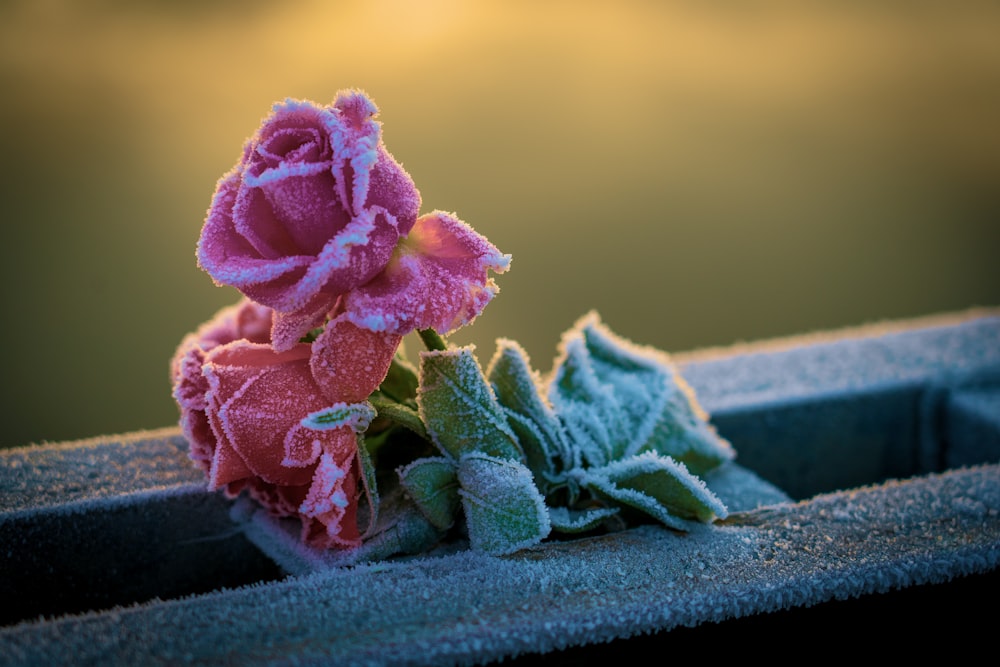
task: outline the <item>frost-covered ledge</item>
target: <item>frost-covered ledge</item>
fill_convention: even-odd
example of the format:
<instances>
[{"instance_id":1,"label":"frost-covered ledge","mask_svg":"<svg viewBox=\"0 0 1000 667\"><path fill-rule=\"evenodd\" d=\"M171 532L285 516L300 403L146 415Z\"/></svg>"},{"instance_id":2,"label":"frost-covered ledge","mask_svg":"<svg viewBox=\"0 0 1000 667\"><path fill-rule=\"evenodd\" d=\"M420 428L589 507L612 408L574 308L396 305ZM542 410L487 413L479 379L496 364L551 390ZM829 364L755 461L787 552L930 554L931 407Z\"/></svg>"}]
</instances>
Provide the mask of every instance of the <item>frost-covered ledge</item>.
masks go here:
<instances>
[{"instance_id":1,"label":"frost-covered ledge","mask_svg":"<svg viewBox=\"0 0 1000 667\"><path fill-rule=\"evenodd\" d=\"M176 428L0 452L0 599L4 600L0 660L14 664L136 664L193 662L383 664L473 664L638 636L777 611L996 572L1000 563L1000 312L988 310L674 356L718 428L738 451L737 465L717 480L733 512L726 521L683 535L650 525L608 536L545 544L501 558L463 551L346 568L299 547L279 525L205 491L203 476L187 460L186 445Z\"/></svg>"}]
</instances>

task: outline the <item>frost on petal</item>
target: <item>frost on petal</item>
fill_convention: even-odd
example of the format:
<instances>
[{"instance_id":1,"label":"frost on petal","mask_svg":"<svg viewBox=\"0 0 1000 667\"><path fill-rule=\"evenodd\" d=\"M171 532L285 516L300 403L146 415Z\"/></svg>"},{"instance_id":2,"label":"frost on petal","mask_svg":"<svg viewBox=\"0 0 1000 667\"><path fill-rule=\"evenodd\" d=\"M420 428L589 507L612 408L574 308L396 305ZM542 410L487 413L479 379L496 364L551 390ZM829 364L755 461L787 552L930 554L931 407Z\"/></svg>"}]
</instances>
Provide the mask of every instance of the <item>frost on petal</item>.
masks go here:
<instances>
[{"instance_id":1,"label":"frost on petal","mask_svg":"<svg viewBox=\"0 0 1000 667\"><path fill-rule=\"evenodd\" d=\"M308 493L298 510L303 521L303 540L313 546L321 548L350 548L358 546L362 541L357 525L357 494L358 486L357 471L353 469L353 456L341 461L331 454L324 451L316 467ZM344 429L354 440L354 434L348 429Z\"/></svg>"},{"instance_id":2,"label":"frost on petal","mask_svg":"<svg viewBox=\"0 0 1000 667\"><path fill-rule=\"evenodd\" d=\"M551 531L550 519L544 500L534 484L531 472L520 463L479 453L470 453L462 456L458 463L459 492L466 519L471 547L493 555L505 555L541 542Z\"/></svg>"},{"instance_id":3,"label":"frost on petal","mask_svg":"<svg viewBox=\"0 0 1000 667\"><path fill-rule=\"evenodd\" d=\"M339 91L333 104L333 113L328 123L334 157L333 170L338 186L338 194L348 210L355 214L359 214L367 197L371 170L377 159L377 149L381 140L381 123L373 119L378 111L377 107L363 92L355 90Z\"/></svg>"},{"instance_id":4,"label":"frost on petal","mask_svg":"<svg viewBox=\"0 0 1000 667\"><path fill-rule=\"evenodd\" d=\"M480 452L507 459L520 460L522 455L516 436L509 426L504 412L497 400L474 355L474 345L442 351L423 351L420 356L420 384L417 398L419 413L433 442L442 453L455 459L468 452Z\"/></svg>"},{"instance_id":5,"label":"frost on petal","mask_svg":"<svg viewBox=\"0 0 1000 667\"><path fill-rule=\"evenodd\" d=\"M307 334L314 329L323 325L328 315L336 306L337 298L324 293L319 293L314 296L299 310L288 312L274 311L271 333L272 346L278 351L285 351L291 349Z\"/></svg>"},{"instance_id":6,"label":"frost on petal","mask_svg":"<svg viewBox=\"0 0 1000 667\"><path fill-rule=\"evenodd\" d=\"M182 410L204 410L206 406L206 395L209 389L209 385L201 370L205 360L205 350L196 341L192 341L179 350L172 363L172 374L174 378L173 397Z\"/></svg>"},{"instance_id":7,"label":"frost on petal","mask_svg":"<svg viewBox=\"0 0 1000 667\"><path fill-rule=\"evenodd\" d=\"M223 441L215 448L209 472L209 488L213 490L223 488L232 483L251 477L253 474L241 457L227 442Z\"/></svg>"},{"instance_id":8,"label":"frost on petal","mask_svg":"<svg viewBox=\"0 0 1000 667\"><path fill-rule=\"evenodd\" d=\"M364 210L331 239L316 256L297 284L288 288L288 293L286 297L293 306L279 308L283 310L298 309L306 306L308 298L319 291L332 296L337 296L367 282L379 273L389 262L400 235L395 217L384 209L373 207Z\"/></svg>"},{"instance_id":9,"label":"frost on petal","mask_svg":"<svg viewBox=\"0 0 1000 667\"><path fill-rule=\"evenodd\" d=\"M334 402L358 403L367 399L385 378L403 336L375 332L356 326L341 315L329 322L322 333L313 343L310 364L313 377L329 401Z\"/></svg>"},{"instance_id":10,"label":"frost on petal","mask_svg":"<svg viewBox=\"0 0 1000 667\"><path fill-rule=\"evenodd\" d=\"M323 447L322 441L313 430L300 424L292 427L287 433L284 439L284 457L280 463L286 467L303 468L315 464L322 453Z\"/></svg>"},{"instance_id":11,"label":"frost on petal","mask_svg":"<svg viewBox=\"0 0 1000 667\"><path fill-rule=\"evenodd\" d=\"M508 269L511 257L503 254L468 225L447 213L435 212L420 217L407 237L399 242L391 260L384 270L369 282L346 295L345 306L347 316L358 325L377 331L389 331L403 335L417 329L433 329L442 334L447 334L472 322L500 290L488 272L503 273Z\"/></svg>"},{"instance_id":12,"label":"frost on petal","mask_svg":"<svg viewBox=\"0 0 1000 667\"><path fill-rule=\"evenodd\" d=\"M270 258L261 255L245 237L238 231L233 217L240 181L238 172L230 172L219 182L198 242L196 252L199 266L209 274L217 285L229 285L239 288L266 281L271 281L296 275L303 272L310 262L310 257L299 255L286 255Z\"/></svg>"},{"instance_id":13,"label":"frost on petal","mask_svg":"<svg viewBox=\"0 0 1000 667\"><path fill-rule=\"evenodd\" d=\"M308 346L304 345L288 353L276 353L267 346L234 343L214 349L205 368L211 382L218 388L218 407L208 413L216 419L220 433L240 455L255 475L270 483L286 485L296 485L308 482L309 471L301 468L284 466L282 462L285 457L285 439L290 428L305 414L323 408L326 402L313 383L308 365ZM237 389L233 388L241 375L245 380Z\"/></svg>"},{"instance_id":14,"label":"frost on petal","mask_svg":"<svg viewBox=\"0 0 1000 667\"><path fill-rule=\"evenodd\" d=\"M416 222L421 204L421 197L411 178L403 168L381 145L370 175L365 207L377 210L384 209L395 218L395 227L399 234L404 236L408 234Z\"/></svg>"},{"instance_id":15,"label":"frost on petal","mask_svg":"<svg viewBox=\"0 0 1000 667\"><path fill-rule=\"evenodd\" d=\"M192 410L182 409L179 422L183 434L189 444L189 458L205 473L209 472L211 464L217 444L217 440L211 428L205 410Z\"/></svg>"}]
</instances>

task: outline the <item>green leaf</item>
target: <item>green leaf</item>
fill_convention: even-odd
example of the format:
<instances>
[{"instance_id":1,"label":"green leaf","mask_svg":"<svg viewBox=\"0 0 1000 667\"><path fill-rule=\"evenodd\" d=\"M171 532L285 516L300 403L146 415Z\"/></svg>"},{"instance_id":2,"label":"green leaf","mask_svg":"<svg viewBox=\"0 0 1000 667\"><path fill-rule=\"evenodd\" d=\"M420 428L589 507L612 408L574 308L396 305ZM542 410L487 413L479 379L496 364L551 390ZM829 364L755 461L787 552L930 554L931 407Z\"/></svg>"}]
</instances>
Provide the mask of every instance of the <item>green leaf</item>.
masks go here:
<instances>
[{"instance_id":1,"label":"green leaf","mask_svg":"<svg viewBox=\"0 0 1000 667\"><path fill-rule=\"evenodd\" d=\"M408 403L415 400L418 383L418 377L416 368L401 354L397 352L389 367L386 377L379 386L379 391L394 401L401 403Z\"/></svg>"},{"instance_id":2,"label":"green leaf","mask_svg":"<svg viewBox=\"0 0 1000 667\"><path fill-rule=\"evenodd\" d=\"M357 437L357 450L362 473L361 479L364 495L368 502L367 512L368 520L368 526L363 530L359 527L363 539L367 538L375 528L379 515L380 501L376 476L376 470L366 445L364 435L359 433Z\"/></svg>"},{"instance_id":3,"label":"green leaf","mask_svg":"<svg viewBox=\"0 0 1000 667\"><path fill-rule=\"evenodd\" d=\"M400 484L417 507L435 527L444 530L452 526L460 504L458 489L457 469L455 463L443 457L427 457L416 460L397 470Z\"/></svg>"},{"instance_id":4,"label":"green leaf","mask_svg":"<svg viewBox=\"0 0 1000 667\"><path fill-rule=\"evenodd\" d=\"M606 507L590 508L582 510L574 510L564 507L549 507L549 516L553 531L564 533L580 533L600 527L605 520L619 513L618 507Z\"/></svg>"},{"instance_id":5,"label":"green leaf","mask_svg":"<svg viewBox=\"0 0 1000 667\"><path fill-rule=\"evenodd\" d=\"M735 459L736 453L731 444L720 436L697 402L694 393L680 375L674 377L674 389L669 395L663 410L650 438L640 451L654 451L662 455L668 456L685 465L691 473L700 476L724 463Z\"/></svg>"},{"instance_id":6,"label":"green leaf","mask_svg":"<svg viewBox=\"0 0 1000 667\"><path fill-rule=\"evenodd\" d=\"M310 413L300 421L302 426L316 430L330 430L348 426L358 433L364 432L376 415L375 408L369 403L365 401L360 403L337 403L327 408Z\"/></svg>"},{"instance_id":7,"label":"green leaf","mask_svg":"<svg viewBox=\"0 0 1000 667\"><path fill-rule=\"evenodd\" d=\"M470 543L474 549L495 555L504 555L539 543L549 535L551 528L548 511L527 467L519 462L478 453L468 453L461 457L458 468L459 492L466 519Z\"/></svg>"},{"instance_id":8,"label":"green leaf","mask_svg":"<svg viewBox=\"0 0 1000 667\"><path fill-rule=\"evenodd\" d=\"M433 547L442 537L443 533L430 523L427 519L404 494L398 486L394 485L387 490L377 522L361 545L350 554L353 563L380 561L401 554L413 554L424 553Z\"/></svg>"},{"instance_id":9,"label":"green leaf","mask_svg":"<svg viewBox=\"0 0 1000 667\"><path fill-rule=\"evenodd\" d=\"M556 362L549 390L549 397L556 413L564 425L574 451L574 468L581 465L596 466L604 465L621 457L629 446L629 424L626 413L611 386L604 383L596 375L582 336L576 330L571 330L563 335L560 355Z\"/></svg>"},{"instance_id":10,"label":"green leaf","mask_svg":"<svg viewBox=\"0 0 1000 667\"><path fill-rule=\"evenodd\" d=\"M498 339L496 352L488 367L487 375L499 403L506 411L509 423L525 455L525 461L534 475L537 482L553 475L565 467L572 467L574 463L571 450L563 426L542 394L542 384L537 374L530 366L527 354L517 342L507 339Z\"/></svg>"},{"instance_id":11,"label":"green leaf","mask_svg":"<svg viewBox=\"0 0 1000 667\"><path fill-rule=\"evenodd\" d=\"M506 416L473 353L473 345L441 351L426 351L421 353L420 382L417 398L419 414L433 443L446 455L456 460L466 453L477 452L512 460L522 460L522 454L515 435L508 423Z\"/></svg>"},{"instance_id":12,"label":"green leaf","mask_svg":"<svg viewBox=\"0 0 1000 667\"><path fill-rule=\"evenodd\" d=\"M668 354L654 348L639 346L615 334L603 325L594 311L579 320L563 337L563 356L550 391L559 416L566 422L568 431L578 439L591 465L602 465L646 451L653 451L685 464L692 473L698 475L735 458L735 450L711 426L708 415L698 403L694 392L684 379ZM599 430L602 424L608 433L603 439Z\"/></svg>"},{"instance_id":13,"label":"green leaf","mask_svg":"<svg viewBox=\"0 0 1000 667\"><path fill-rule=\"evenodd\" d=\"M598 468L583 470L580 474L580 483L593 492L608 499L640 510L659 520L667 526L680 530L688 530L690 521L706 523L718 518L725 518L728 514L727 508L717 496L709 490L702 480L690 473L683 464L652 452L642 454Z\"/></svg>"}]
</instances>

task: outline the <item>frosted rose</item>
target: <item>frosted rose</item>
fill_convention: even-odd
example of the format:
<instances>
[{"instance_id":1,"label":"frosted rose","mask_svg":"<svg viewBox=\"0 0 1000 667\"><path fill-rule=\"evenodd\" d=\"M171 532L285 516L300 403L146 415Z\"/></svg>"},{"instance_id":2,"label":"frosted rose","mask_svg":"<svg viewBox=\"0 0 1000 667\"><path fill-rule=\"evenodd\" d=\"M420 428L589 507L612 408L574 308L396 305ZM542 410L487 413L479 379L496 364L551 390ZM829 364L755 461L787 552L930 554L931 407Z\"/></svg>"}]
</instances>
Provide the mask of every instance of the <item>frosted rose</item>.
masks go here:
<instances>
[{"instance_id":1,"label":"frosted rose","mask_svg":"<svg viewBox=\"0 0 1000 667\"><path fill-rule=\"evenodd\" d=\"M215 447L215 438L210 429L205 412L208 383L201 371L207 352L216 347L242 338L255 343L266 343L270 341L269 332L272 325L272 310L244 298L237 304L223 308L194 332L185 336L179 345L170 363L170 373L173 396L181 411L180 426L190 445L189 454L193 461L205 472L209 471Z\"/></svg>"},{"instance_id":2,"label":"frosted rose","mask_svg":"<svg viewBox=\"0 0 1000 667\"><path fill-rule=\"evenodd\" d=\"M250 298L281 313L294 315L296 332L320 324L342 294L373 279L389 261L399 239L412 229L420 208L420 194L407 173L386 150L381 140L381 126L374 118L378 108L363 94L356 91L341 91L332 106L322 107L307 101L288 100L276 106L246 145L239 163L219 181L200 236L197 251L199 264L217 284L233 286ZM278 349L288 349L296 338L292 334L278 341Z\"/></svg>"},{"instance_id":3,"label":"frosted rose","mask_svg":"<svg viewBox=\"0 0 1000 667\"><path fill-rule=\"evenodd\" d=\"M350 425L319 430L303 425L303 419L330 406L362 402L382 382L401 338L395 335L374 333L337 318L312 345L301 343L281 353L273 349L268 338L258 335L263 319L235 317L228 311L202 327L183 342L173 361L174 396L181 410L181 424L191 444L192 456L206 470L210 489L223 489L231 498L244 490L275 516L291 516L301 519L303 541L318 548L349 548L361 544L363 531L358 525L358 505L365 492L358 455L357 433ZM244 304L236 311L263 315L267 308ZM256 340L237 336L250 333Z\"/></svg>"}]
</instances>

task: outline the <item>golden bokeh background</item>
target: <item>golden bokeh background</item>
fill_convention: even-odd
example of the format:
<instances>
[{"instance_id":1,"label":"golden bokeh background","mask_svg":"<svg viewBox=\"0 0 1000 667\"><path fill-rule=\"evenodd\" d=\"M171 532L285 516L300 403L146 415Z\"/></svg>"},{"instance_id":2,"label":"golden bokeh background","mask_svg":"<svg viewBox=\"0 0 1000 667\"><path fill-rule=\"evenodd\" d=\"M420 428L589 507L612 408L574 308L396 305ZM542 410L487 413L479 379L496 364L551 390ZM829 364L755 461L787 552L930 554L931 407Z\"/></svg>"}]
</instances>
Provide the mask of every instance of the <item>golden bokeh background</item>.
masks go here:
<instances>
[{"instance_id":1,"label":"golden bokeh background","mask_svg":"<svg viewBox=\"0 0 1000 667\"><path fill-rule=\"evenodd\" d=\"M514 258L510 272L497 278L502 292L475 323L450 339L475 344L485 364L499 335L521 340L539 370L549 370L560 333L591 308L625 337L672 352L1000 303L1000 3L955 0L892 2L640 1L360 1L0 0L0 193L3 308L3 447L172 425L177 419L167 377L167 362L182 336L239 296L197 269L193 251L216 180L228 170L272 103L290 96L328 103L341 88L364 88L380 108L386 145L411 173L423 196L424 210L452 210Z\"/></svg>"}]
</instances>

